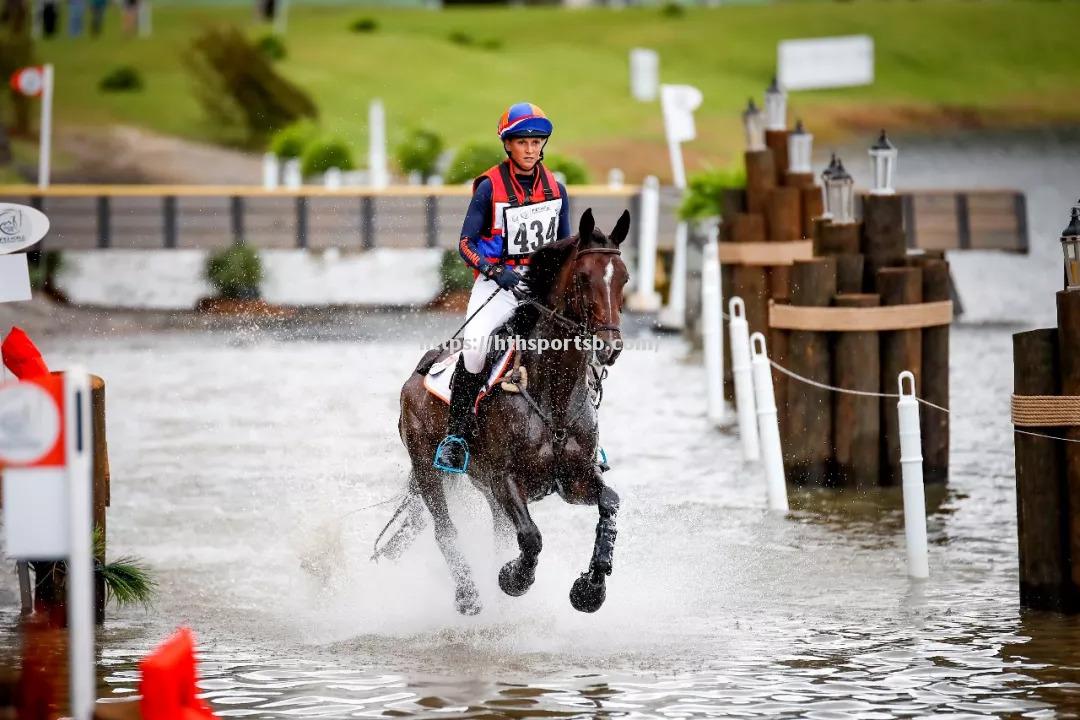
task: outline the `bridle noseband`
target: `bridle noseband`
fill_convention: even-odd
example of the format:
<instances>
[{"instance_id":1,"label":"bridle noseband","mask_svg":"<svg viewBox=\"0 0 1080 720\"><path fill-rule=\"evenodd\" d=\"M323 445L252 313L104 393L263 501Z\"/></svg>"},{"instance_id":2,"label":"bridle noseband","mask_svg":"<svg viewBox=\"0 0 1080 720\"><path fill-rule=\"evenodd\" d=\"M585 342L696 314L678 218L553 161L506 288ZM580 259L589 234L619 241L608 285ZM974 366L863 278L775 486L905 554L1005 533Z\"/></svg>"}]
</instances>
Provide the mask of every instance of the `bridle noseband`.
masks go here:
<instances>
[{"instance_id":1,"label":"bridle noseband","mask_svg":"<svg viewBox=\"0 0 1080 720\"><path fill-rule=\"evenodd\" d=\"M599 331L608 331L621 335L621 329L617 324L605 323L590 326L588 317L584 322L574 320L557 310L546 305L523 293L518 294L520 299L531 304L536 307L551 320L556 320L574 329L577 335L583 337L590 337ZM589 254L604 254L621 256L621 251L615 247L595 247L576 251L571 264L575 264L581 256ZM573 282L573 295L571 299L574 305L578 306L584 314L584 308L581 299L581 288L576 276Z\"/></svg>"}]
</instances>

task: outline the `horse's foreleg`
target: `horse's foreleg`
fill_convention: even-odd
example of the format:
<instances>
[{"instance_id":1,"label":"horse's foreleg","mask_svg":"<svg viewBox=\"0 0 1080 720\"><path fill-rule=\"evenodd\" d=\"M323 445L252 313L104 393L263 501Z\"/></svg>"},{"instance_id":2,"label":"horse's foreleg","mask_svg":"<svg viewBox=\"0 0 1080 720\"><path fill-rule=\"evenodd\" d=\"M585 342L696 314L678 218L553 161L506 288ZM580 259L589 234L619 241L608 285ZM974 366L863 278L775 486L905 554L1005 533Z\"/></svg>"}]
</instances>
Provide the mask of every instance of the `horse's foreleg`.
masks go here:
<instances>
[{"instance_id":1,"label":"horse's foreleg","mask_svg":"<svg viewBox=\"0 0 1080 720\"><path fill-rule=\"evenodd\" d=\"M441 477L430 473L424 473L418 480L419 490L432 515L435 538L448 565L455 584L455 606L459 613L467 615L474 615L480 612L481 606L478 593L467 562L458 545L457 538L457 531L450 518Z\"/></svg>"},{"instance_id":2,"label":"horse's foreleg","mask_svg":"<svg viewBox=\"0 0 1080 720\"><path fill-rule=\"evenodd\" d=\"M503 566L499 574L499 584L505 593L512 596L519 596L525 593L535 580L535 570L542 547L542 538L541 533L528 512L527 501L514 477L508 476L501 482L496 482L493 487L494 497L512 521L516 529L520 555Z\"/></svg>"},{"instance_id":3,"label":"horse's foreleg","mask_svg":"<svg viewBox=\"0 0 1080 720\"><path fill-rule=\"evenodd\" d=\"M599 512L593 551L589 567L573 584L570 595L571 602L574 608L583 612L596 612L606 599L606 577L611 574L613 567L613 559L616 534L616 518L619 507L619 498L616 492L604 483L600 472L596 471L589 488L577 493L568 493L566 499L571 502L595 502Z\"/></svg>"}]
</instances>

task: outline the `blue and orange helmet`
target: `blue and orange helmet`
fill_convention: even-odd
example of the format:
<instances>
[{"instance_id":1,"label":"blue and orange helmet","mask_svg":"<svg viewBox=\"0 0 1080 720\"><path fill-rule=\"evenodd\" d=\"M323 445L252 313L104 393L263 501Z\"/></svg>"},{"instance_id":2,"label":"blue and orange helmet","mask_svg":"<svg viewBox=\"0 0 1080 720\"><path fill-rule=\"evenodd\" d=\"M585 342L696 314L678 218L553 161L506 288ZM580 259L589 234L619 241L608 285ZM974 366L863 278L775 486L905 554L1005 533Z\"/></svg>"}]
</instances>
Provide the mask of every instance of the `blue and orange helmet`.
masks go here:
<instances>
[{"instance_id":1,"label":"blue and orange helmet","mask_svg":"<svg viewBox=\"0 0 1080 720\"><path fill-rule=\"evenodd\" d=\"M552 134L553 126L540 107L526 102L513 104L501 117L498 126L498 134L501 140L505 140L517 137L548 137Z\"/></svg>"}]
</instances>

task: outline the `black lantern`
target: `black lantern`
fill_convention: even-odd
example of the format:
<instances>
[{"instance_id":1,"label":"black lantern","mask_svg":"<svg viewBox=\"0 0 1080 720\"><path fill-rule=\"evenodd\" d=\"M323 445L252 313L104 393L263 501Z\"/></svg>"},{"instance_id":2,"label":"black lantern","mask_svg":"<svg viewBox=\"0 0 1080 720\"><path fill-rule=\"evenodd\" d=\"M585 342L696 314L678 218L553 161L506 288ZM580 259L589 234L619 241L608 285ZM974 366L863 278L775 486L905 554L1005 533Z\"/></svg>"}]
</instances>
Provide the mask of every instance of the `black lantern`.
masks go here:
<instances>
[{"instance_id":1,"label":"black lantern","mask_svg":"<svg viewBox=\"0 0 1080 720\"><path fill-rule=\"evenodd\" d=\"M875 143L869 150L873 180L873 186L870 192L875 195L891 195L895 194L894 182L897 157L898 153L896 148L889 140L884 129L882 129L879 137Z\"/></svg>"},{"instance_id":2,"label":"black lantern","mask_svg":"<svg viewBox=\"0 0 1080 720\"><path fill-rule=\"evenodd\" d=\"M838 160L836 154L832 152L829 164L822 173L821 177L822 181L823 211L822 218L832 218L832 209L830 206L830 199L828 191L829 181L833 173L837 170L838 164Z\"/></svg>"},{"instance_id":3,"label":"black lantern","mask_svg":"<svg viewBox=\"0 0 1080 720\"><path fill-rule=\"evenodd\" d=\"M1071 208L1071 219L1068 225L1062 232L1060 240L1064 256L1067 287L1068 291L1080 290L1080 205Z\"/></svg>"},{"instance_id":4,"label":"black lantern","mask_svg":"<svg viewBox=\"0 0 1080 720\"><path fill-rule=\"evenodd\" d=\"M765 149L764 134L764 119L761 112L757 107L752 98L749 100L746 108L742 114L746 138L747 150L753 152Z\"/></svg>"},{"instance_id":5,"label":"black lantern","mask_svg":"<svg viewBox=\"0 0 1080 720\"><path fill-rule=\"evenodd\" d=\"M775 75L765 93L766 129L771 130L786 130L786 93L779 87Z\"/></svg>"},{"instance_id":6,"label":"black lantern","mask_svg":"<svg viewBox=\"0 0 1080 720\"><path fill-rule=\"evenodd\" d=\"M854 183L853 179L843 166L842 161L837 159L836 166L825 180L825 190L828 201L828 209L835 224L849 224L854 222Z\"/></svg>"},{"instance_id":7,"label":"black lantern","mask_svg":"<svg viewBox=\"0 0 1080 720\"><path fill-rule=\"evenodd\" d=\"M802 121L798 120L794 129L788 136L789 172L794 173L812 173L811 160L813 135L805 131Z\"/></svg>"}]
</instances>

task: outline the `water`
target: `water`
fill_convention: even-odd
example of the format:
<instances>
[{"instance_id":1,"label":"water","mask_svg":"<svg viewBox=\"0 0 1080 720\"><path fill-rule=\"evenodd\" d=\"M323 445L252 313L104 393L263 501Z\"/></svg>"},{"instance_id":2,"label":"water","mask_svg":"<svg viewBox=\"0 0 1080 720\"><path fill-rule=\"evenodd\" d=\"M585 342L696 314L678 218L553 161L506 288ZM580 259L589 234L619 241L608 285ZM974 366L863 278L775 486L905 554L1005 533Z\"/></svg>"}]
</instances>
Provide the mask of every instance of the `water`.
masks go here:
<instances>
[{"instance_id":1,"label":"water","mask_svg":"<svg viewBox=\"0 0 1080 720\"><path fill-rule=\"evenodd\" d=\"M407 313L350 314L299 330L252 328L54 335L41 344L55 366L77 359L107 379L112 486L110 555L137 554L152 568L161 586L153 609L114 611L100 637L100 695L116 699L136 692L136 661L180 623L194 627L201 645L201 690L223 717L795 717L822 718L953 717L1070 717L1080 714L1080 619L1022 611L1018 603L1013 453L1007 406L1012 384L1010 333L1044 320L1061 272L1041 249L1030 258L959 259L973 273L982 261L987 282L960 281L976 320L1001 292L1016 298L1024 326L966 324L953 327L951 482L928 493L931 579L919 584L906 579L900 497L894 489L864 494L793 491L789 518L768 514L760 466L742 464L736 437L707 427L700 365L685 360L687 348L679 338L661 337L658 349L624 352L606 384L600 436L614 466L607 478L623 497L615 567L604 608L590 617L573 611L566 593L590 556L596 511L549 498L532 508L545 542L534 587L521 599L503 596L495 583L497 568L517 550L493 545L488 507L466 484L453 483L450 506L479 584L485 611L471 619L454 613L450 578L428 528L398 564L368 562L373 540L391 511L405 479L408 461L396 433L398 388L426 343L456 328L456 316ZM16 597L13 574L0 579L0 654L12 662ZM1047 217L1032 243L1063 215L1064 184L1048 201L1032 198L1032 216ZM1049 288L1017 290L1008 277L1028 278ZM1048 170L1072 177L1060 161Z\"/></svg>"}]
</instances>

